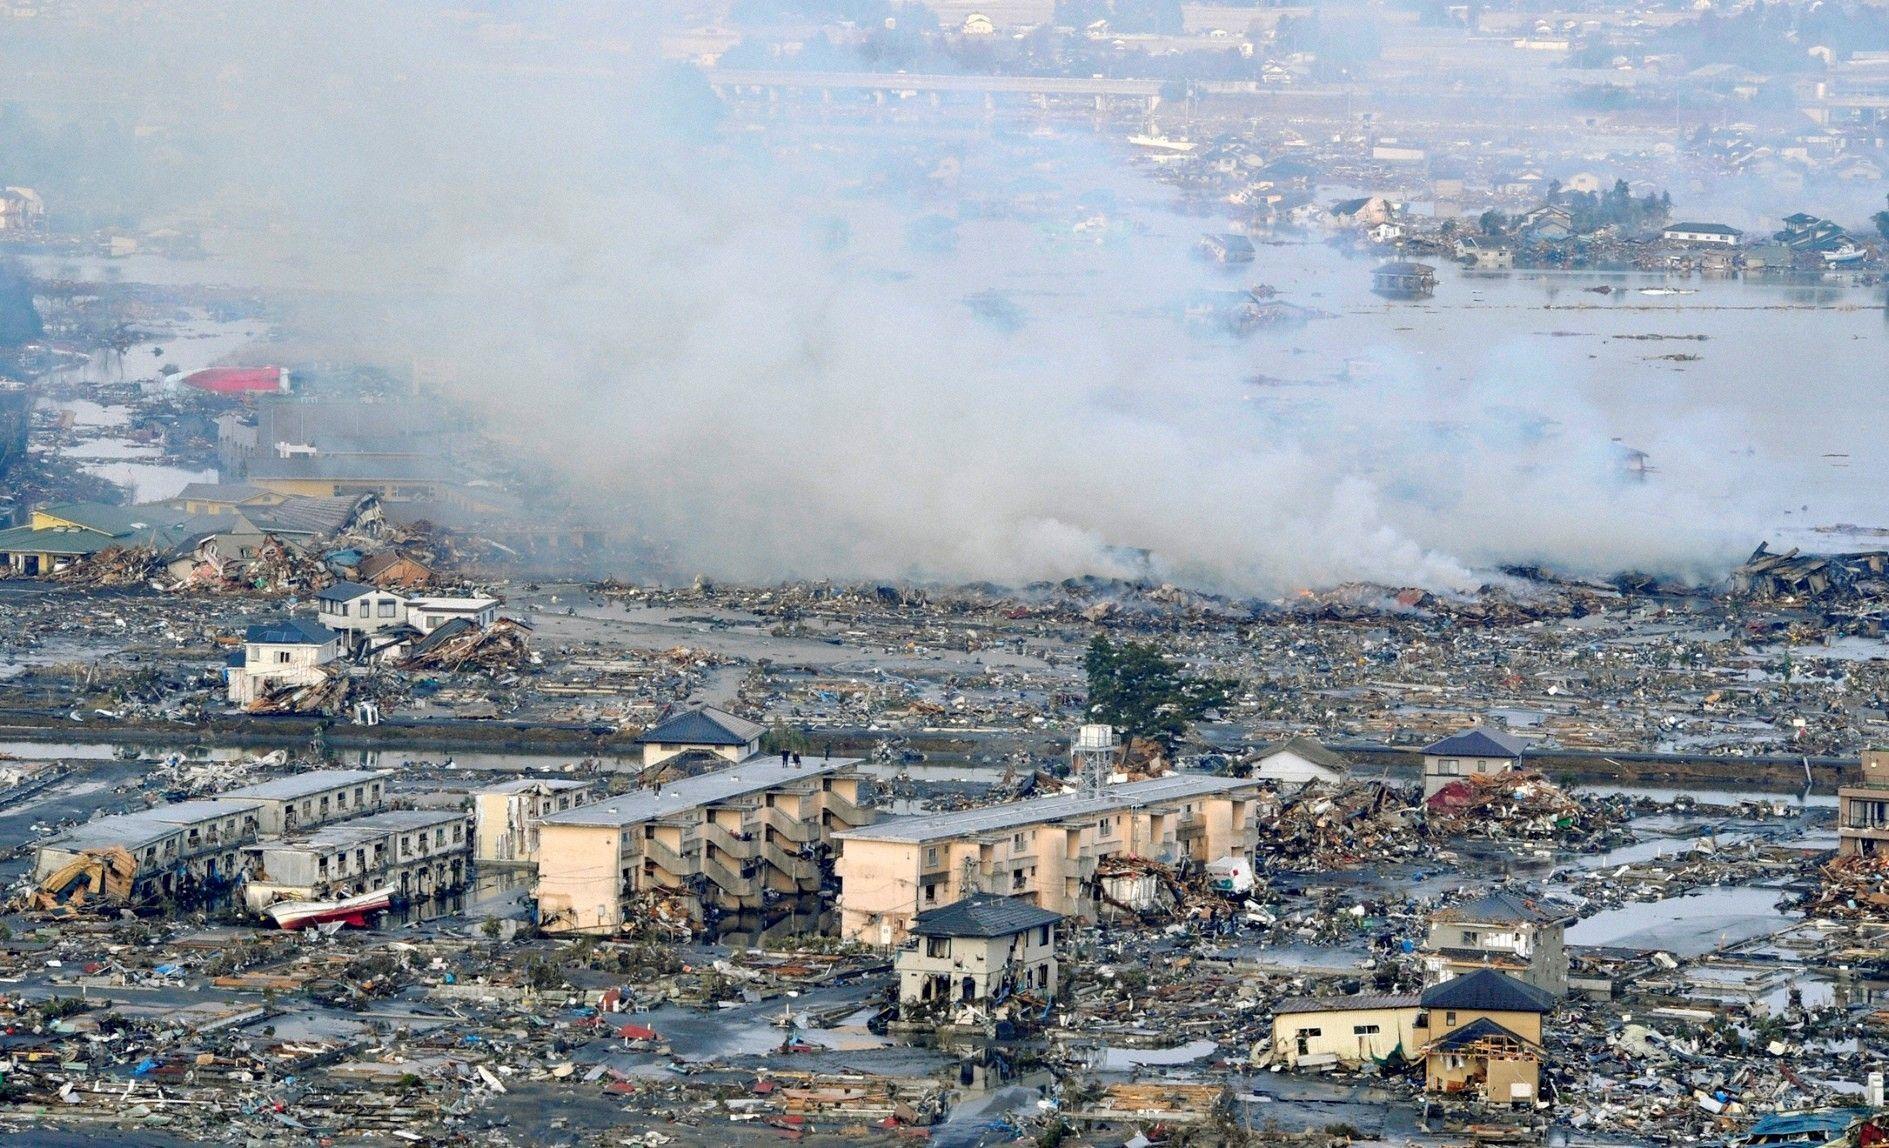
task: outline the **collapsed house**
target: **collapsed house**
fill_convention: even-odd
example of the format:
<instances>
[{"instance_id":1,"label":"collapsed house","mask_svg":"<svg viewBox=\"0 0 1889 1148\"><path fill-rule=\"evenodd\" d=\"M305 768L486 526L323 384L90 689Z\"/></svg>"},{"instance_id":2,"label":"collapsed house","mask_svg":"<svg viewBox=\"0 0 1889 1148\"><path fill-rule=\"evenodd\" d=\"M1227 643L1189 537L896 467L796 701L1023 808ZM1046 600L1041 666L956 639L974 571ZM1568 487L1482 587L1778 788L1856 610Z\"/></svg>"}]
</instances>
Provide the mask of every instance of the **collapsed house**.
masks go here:
<instances>
[{"instance_id":1,"label":"collapsed house","mask_svg":"<svg viewBox=\"0 0 1889 1148\"><path fill-rule=\"evenodd\" d=\"M1889 550L1830 554L1802 554L1797 547L1777 554L1762 542L1749 558L1731 573L1732 594L1757 599L1786 599L1855 598L1879 600L1889 599Z\"/></svg>"}]
</instances>

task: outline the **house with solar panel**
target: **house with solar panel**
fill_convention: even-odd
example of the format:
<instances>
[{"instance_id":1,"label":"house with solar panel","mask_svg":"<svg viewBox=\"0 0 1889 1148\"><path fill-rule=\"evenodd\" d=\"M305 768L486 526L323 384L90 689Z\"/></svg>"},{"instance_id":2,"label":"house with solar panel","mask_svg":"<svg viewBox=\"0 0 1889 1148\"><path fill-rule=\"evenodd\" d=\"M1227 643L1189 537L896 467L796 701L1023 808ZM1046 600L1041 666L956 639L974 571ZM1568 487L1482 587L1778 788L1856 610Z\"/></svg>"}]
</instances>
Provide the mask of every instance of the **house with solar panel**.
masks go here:
<instances>
[{"instance_id":1,"label":"house with solar panel","mask_svg":"<svg viewBox=\"0 0 1889 1148\"><path fill-rule=\"evenodd\" d=\"M1517 767L1525 750L1524 743L1503 731L1482 726L1441 740L1423 749L1423 795L1426 800L1459 778L1504 773Z\"/></svg>"}]
</instances>

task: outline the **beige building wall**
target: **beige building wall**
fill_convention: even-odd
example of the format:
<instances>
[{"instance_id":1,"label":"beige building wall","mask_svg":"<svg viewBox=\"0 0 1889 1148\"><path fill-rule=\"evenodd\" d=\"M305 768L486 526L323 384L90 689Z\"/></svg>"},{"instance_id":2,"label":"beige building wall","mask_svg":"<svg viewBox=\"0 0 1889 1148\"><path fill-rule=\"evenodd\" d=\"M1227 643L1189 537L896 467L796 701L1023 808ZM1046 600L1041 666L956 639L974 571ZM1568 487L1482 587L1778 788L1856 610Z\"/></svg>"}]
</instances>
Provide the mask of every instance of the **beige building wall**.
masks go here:
<instances>
[{"instance_id":1,"label":"beige building wall","mask_svg":"<svg viewBox=\"0 0 1889 1148\"><path fill-rule=\"evenodd\" d=\"M614 931L623 924L622 898L628 884L623 844L627 829L609 826L579 826L547 824L540 827L537 897L541 923L562 915L570 922L556 931Z\"/></svg>"},{"instance_id":2,"label":"beige building wall","mask_svg":"<svg viewBox=\"0 0 1889 1148\"><path fill-rule=\"evenodd\" d=\"M1428 1037L1420 1037L1415 1023L1423 1010L1415 1006L1367 1008L1284 1014L1273 1018L1273 1051L1276 1058L1293 1067L1304 1057L1334 1056L1347 1065L1382 1059L1401 1047L1405 1056L1415 1059Z\"/></svg>"}]
</instances>

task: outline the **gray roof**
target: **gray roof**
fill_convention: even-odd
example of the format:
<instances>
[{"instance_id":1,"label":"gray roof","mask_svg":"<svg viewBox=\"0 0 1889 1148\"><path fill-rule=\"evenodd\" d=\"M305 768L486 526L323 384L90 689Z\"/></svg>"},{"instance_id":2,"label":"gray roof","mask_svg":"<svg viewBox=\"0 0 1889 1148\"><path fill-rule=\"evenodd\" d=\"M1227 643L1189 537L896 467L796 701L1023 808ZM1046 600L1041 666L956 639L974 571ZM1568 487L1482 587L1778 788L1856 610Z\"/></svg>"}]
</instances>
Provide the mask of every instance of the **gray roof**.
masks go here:
<instances>
[{"instance_id":1,"label":"gray roof","mask_svg":"<svg viewBox=\"0 0 1889 1148\"><path fill-rule=\"evenodd\" d=\"M1549 899L1535 899L1504 889L1494 889L1478 897L1451 905L1434 913L1431 920L1447 922L1505 924L1550 924L1558 921L1565 922L1575 918L1576 914L1572 907Z\"/></svg>"},{"instance_id":2,"label":"gray roof","mask_svg":"<svg viewBox=\"0 0 1889 1148\"><path fill-rule=\"evenodd\" d=\"M1545 990L1492 969L1483 969L1435 985L1423 992L1421 1002L1424 1007L1463 1011L1548 1013L1554 1010L1556 998Z\"/></svg>"},{"instance_id":3,"label":"gray roof","mask_svg":"<svg viewBox=\"0 0 1889 1148\"><path fill-rule=\"evenodd\" d=\"M1039 907L1025 900L994 894L978 893L944 906L919 913L912 921L909 932L923 936L962 937L1002 937L1017 934L1062 920L1062 915Z\"/></svg>"},{"instance_id":4,"label":"gray roof","mask_svg":"<svg viewBox=\"0 0 1889 1148\"><path fill-rule=\"evenodd\" d=\"M1481 726L1444 739L1424 748L1421 753L1431 756L1445 756L1520 759L1526 748L1524 743L1503 731Z\"/></svg>"},{"instance_id":5,"label":"gray roof","mask_svg":"<svg viewBox=\"0 0 1889 1148\"><path fill-rule=\"evenodd\" d=\"M1715 223L1679 222L1668 224L1663 230L1667 232L1728 235L1743 235L1742 231L1734 227Z\"/></svg>"},{"instance_id":6,"label":"gray roof","mask_svg":"<svg viewBox=\"0 0 1889 1148\"><path fill-rule=\"evenodd\" d=\"M866 827L835 834L835 838L913 842L965 836L1137 807L1148 803L1211 795L1255 787L1253 780L1202 774L1176 774L1113 786L1104 797L1092 798L1078 794L1044 797L974 809L937 814L891 818Z\"/></svg>"},{"instance_id":7,"label":"gray roof","mask_svg":"<svg viewBox=\"0 0 1889 1148\"><path fill-rule=\"evenodd\" d=\"M290 618L276 622L249 626L245 632L245 641L252 643L279 644L325 644L336 640L339 635L314 621Z\"/></svg>"},{"instance_id":8,"label":"gray roof","mask_svg":"<svg viewBox=\"0 0 1889 1148\"><path fill-rule=\"evenodd\" d=\"M249 462L250 479L327 479L381 481L439 481L443 478L441 467L429 460L397 455L336 453L315 456L299 455L285 458L262 454Z\"/></svg>"},{"instance_id":9,"label":"gray roof","mask_svg":"<svg viewBox=\"0 0 1889 1148\"><path fill-rule=\"evenodd\" d=\"M1421 1001L1420 994L1364 994L1328 997L1293 997L1282 1001L1272 1009L1275 1015L1343 1011L1412 1008L1420 1007Z\"/></svg>"},{"instance_id":10,"label":"gray roof","mask_svg":"<svg viewBox=\"0 0 1889 1148\"><path fill-rule=\"evenodd\" d=\"M213 501L239 503L254 499L271 497L273 493L246 483L207 483L193 482L187 484L178 494L168 501L174 502L185 500Z\"/></svg>"},{"instance_id":11,"label":"gray roof","mask_svg":"<svg viewBox=\"0 0 1889 1148\"><path fill-rule=\"evenodd\" d=\"M1426 1046L1427 1050L1451 1051L1467 1047L1480 1040L1497 1037L1507 1038L1530 1048L1541 1048L1539 1044L1522 1036L1486 1017L1481 1017L1470 1023L1449 1032Z\"/></svg>"},{"instance_id":12,"label":"gray roof","mask_svg":"<svg viewBox=\"0 0 1889 1148\"><path fill-rule=\"evenodd\" d=\"M223 797L268 800L293 799L327 790L381 778L387 775L384 771L327 769L309 771L289 776L272 779L227 791Z\"/></svg>"},{"instance_id":13,"label":"gray roof","mask_svg":"<svg viewBox=\"0 0 1889 1148\"><path fill-rule=\"evenodd\" d=\"M318 827L308 833L291 838L260 842L251 848L272 850L306 848L324 849L347 846L386 835L391 832L403 832L449 824L466 819L466 813L458 810L401 810L381 813Z\"/></svg>"},{"instance_id":14,"label":"gray roof","mask_svg":"<svg viewBox=\"0 0 1889 1148\"><path fill-rule=\"evenodd\" d=\"M363 595L383 593L378 587L355 582L341 581L318 592L315 596L318 601L347 602Z\"/></svg>"},{"instance_id":15,"label":"gray roof","mask_svg":"<svg viewBox=\"0 0 1889 1148\"><path fill-rule=\"evenodd\" d=\"M766 727L712 707L701 707L681 713L644 730L637 743L646 744L741 746L760 737L766 732Z\"/></svg>"},{"instance_id":16,"label":"gray roof","mask_svg":"<svg viewBox=\"0 0 1889 1148\"><path fill-rule=\"evenodd\" d=\"M857 758L804 758L802 765L782 765L776 757L756 756L729 768L669 782L657 787L605 798L585 806L545 817L542 823L556 825L625 826L656 820L701 807L845 770L859 762Z\"/></svg>"},{"instance_id":17,"label":"gray roof","mask_svg":"<svg viewBox=\"0 0 1889 1148\"><path fill-rule=\"evenodd\" d=\"M1259 749L1259 761L1280 753L1289 752L1313 764L1342 773L1349 769L1349 760L1316 740L1308 737L1295 737L1285 741Z\"/></svg>"},{"instance_id":18,"label":"gray roof","mask_svg":"<svg viewBox=\"0 0 1889 1148\"><path fill-rule=\"evenodd\" d=\"M76 827L43 843L71 850L102 848L121 845L132 849L170 834L185 826L257 810L256 802L218 798L194 800L160 806L152 809L99 818Z\"/></svg>"},{"instance_id":19,"label":"gray roof","mask_svg":"<svg viewBox=\"0 0 1889 1148\"><path fill-rule=\"evenodd\" d=\"M478 788L472 792L479 794L508 794L521 792L535 788L542 788L547 791L556 792L585 787L595 783L589 780L530 778L517 778Z\"/></svg>"}]
</instances>

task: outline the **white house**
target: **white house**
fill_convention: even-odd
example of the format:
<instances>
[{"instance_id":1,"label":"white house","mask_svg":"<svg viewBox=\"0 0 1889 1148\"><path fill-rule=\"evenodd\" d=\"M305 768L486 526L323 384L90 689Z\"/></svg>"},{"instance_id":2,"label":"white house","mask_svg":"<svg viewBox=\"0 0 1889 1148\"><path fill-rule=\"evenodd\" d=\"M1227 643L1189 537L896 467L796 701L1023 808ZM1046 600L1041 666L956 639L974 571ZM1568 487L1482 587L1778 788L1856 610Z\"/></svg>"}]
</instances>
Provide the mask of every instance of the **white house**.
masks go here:
<instances>
[{"instance_id":1,"label":"white house","mask_svg":"<svg viewBox=\"0 0 1889 1148\"><path fill-rule=\"evenodd\" d=\"M1054 948L1059 914L1039 907L1025 899L978 892L949 905L919 913L912 919L907 942L894 959L900 983L900 1001L903 1006L988 1006L1022 990L1044 999L1055 996L1058 972Z\"/></svg>"},{"instance_id":2,"label":"white house","mask_svg":"<svg viewBox=\"0 0 1889 1148\"><path fill-rule=\"evenodd\" d=\"M476 597L414 597L406 601L406 621L422 634L427 634L453 618L464 618L482 630L492 625L497 619L497 612L502 603L498 598Z\"/></svg>"},{"instance_id":3,"label":"white house","mask_svg":"<svg viewBox=\"0 0 1889 1148\"><path fill-rule=\"evenodd\" d=\"M328 675L325 668L340 657L341 635L318 623L303 619L288 619L246 628L244 649L229 660L227 674L229 701L245 706L279 687L296 687L315 684Z\"/></svg>"},{"instance_id":4,"label":"white house","mask_svg":"<svg viewBox=\"0 0 1889 1148\"><path fill-rule=\"evenodd\" d=\"M1252 776L1257 779L1273 781L1281 790L1296 789L1315 781L1336 785L1347 777L1349 763L1346 758L1310 738L1298 737L1261 750L1253 763Z\"/></svg>"},{"instance_id":5,"label":"white house","mask_svg":"<svg viewBox=\"0 0 1889 1148\"><path fill-rule=\"evenodd\" d=\"M371 585L343 581L316 593L317 619L323 625L342 634L352 642L362 637L407 624L407 602L401 595Z\"/></svg>"},{"instance_id":6,"label":"white house","mask_svg":"<svg viewBox=\"0 0 1889 1148\"><path fill-rule=\"evenodd\" d=\"M712 707L705 706L678 714L645 729L636 742L642 747L644 766L648 767L689 752L703 752L733 762L741 762L759 753L766 727Z\"/></svg>"},{"instance_id":7,"label":"white house","mask_svg":"<svg viewBox=\"0 0 1889 1148\"><path fill-rule=\"evenodd\" d=\"M1723 224L1691 222L1681 222L1669 225L1662 232L1662 239L1671 242L1720 246L1737 246L1744 234L1738 229Z\"/></svg>"}]
</instances>

